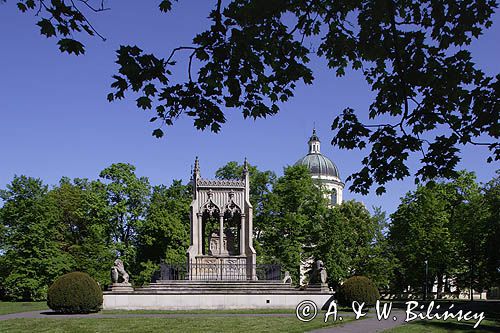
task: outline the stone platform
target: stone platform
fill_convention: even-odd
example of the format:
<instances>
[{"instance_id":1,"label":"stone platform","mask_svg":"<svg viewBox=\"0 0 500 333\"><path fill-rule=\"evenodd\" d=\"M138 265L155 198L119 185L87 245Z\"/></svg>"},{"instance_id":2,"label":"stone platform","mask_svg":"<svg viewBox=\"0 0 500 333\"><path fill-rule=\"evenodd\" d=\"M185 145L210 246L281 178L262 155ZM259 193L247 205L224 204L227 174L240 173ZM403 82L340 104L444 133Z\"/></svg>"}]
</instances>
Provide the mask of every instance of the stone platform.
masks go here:
<instances>
[{"instance_id":1,"label":"stone platform","mask_svg":"<svg viewBox=\"0 0 500 333\"><path fill-rule=\"evenodd\" d=\"M294 308L301 302L305 300L313 301L320 308L329 303L333 298L333 294L315 289L301 290L294 288L290 285L275 281L208 281L160 280L146 287L137 288L133 291L112 291L104 293L103 309L107 310L112 309L134 310L143 309L167 310L238 309Z\"/></svg>"},{"instance_id":2,"label":"stone platform","mask_svg":"<svg viewBox=\"0 0 500 333\"><path fill-rule=\"evenodd\" d=\"M289 284L285 284L278 281L212 281L180 280L160 280L149 285L150 286L139 288L135 288L135 292L143 293L166 294L204 294L208 293L213 294L224 294L231 293L235 294L244 293L260 294L264 293L294 293L298 291Z\"/></svg>"}]
</instances>

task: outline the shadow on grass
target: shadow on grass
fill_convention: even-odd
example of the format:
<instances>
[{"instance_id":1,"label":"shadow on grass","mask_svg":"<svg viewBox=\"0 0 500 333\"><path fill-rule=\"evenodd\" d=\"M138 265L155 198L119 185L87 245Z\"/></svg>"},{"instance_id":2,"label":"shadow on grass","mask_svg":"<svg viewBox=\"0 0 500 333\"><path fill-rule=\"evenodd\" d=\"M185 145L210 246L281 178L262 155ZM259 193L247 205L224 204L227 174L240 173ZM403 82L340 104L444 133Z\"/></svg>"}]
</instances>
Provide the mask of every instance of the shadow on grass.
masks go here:
<instances>
[{"instance_id":1,"label":"shadow on grass","mask_svg":"<svg viewBox=\"0 0 500 333\"><path fill-rule=\"evenodd\" d=\"M98 313L97 312L89 313L67 313L59 312L48 310L49 311L40 312L40 314L50 316L84 316L94 314Z\"/></svg>"}]
</instances>

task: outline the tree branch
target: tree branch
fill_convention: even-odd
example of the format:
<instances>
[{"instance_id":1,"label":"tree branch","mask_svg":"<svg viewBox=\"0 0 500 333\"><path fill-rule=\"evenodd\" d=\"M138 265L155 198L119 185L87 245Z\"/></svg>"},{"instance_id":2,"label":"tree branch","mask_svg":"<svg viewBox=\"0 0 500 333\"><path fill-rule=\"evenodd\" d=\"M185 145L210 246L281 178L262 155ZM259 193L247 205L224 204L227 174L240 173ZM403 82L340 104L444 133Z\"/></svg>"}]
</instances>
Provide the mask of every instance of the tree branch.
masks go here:
<instances>
[{"instance_id":1,"label":"tree branch","mask_svg":"<svg viewBox=\"0 0 500 333\"><path fill-rule=\"evenodd\" d=\"M95 12L100 12L110 10L112 9L108 7L105 8L104 5L104 0L101 1L101 5L99 8L95 8L88 3L90 1L86 0L77 0L82 3L86 6L91 10Z\"/></svg>"},{"instance_id":2,"label":"tree branch","mask_svg":"<svg viewBox=\"0 0 500 333\"><path fill-rule=\"evenodd\" d=\"M81 14L84 20L95 34L100 37L103 41L106 41L106 38L99 33L93 26L86 17L79 9L76 5L73 0L70 0L71 3L75 10L80 14ZM85 3L88 7L97 12L101 11L103 10L95 10L87 4L87 1L81 0L79 1Z\"/></svg>"},{"instance_id":3,"label":"tree branch","mask_svg":"<svg viewBox=\"0 0 500 333\"><path fill-rule=\"evenodd\" d=\"M171 60L177 51L186 50L193 50L195 51L200 49L199 47L189 46L180 46L182 47L177 47L172 50L171 53L167 59L166 61L167 65Z\"/></svg>"}]
</instances>

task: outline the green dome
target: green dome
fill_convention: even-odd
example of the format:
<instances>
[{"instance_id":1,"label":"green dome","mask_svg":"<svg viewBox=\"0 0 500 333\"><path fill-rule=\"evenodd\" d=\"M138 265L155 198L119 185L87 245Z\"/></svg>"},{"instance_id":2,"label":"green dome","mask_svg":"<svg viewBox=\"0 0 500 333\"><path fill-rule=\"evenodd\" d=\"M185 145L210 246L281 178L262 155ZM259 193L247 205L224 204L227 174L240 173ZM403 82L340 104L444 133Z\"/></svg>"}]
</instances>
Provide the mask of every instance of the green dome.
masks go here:
<instances>
[{"instance_id":1,"label":"green dome","mask_svg":"<svg viewBox=\"0 0 500 333\"><path fill-rule=\"evenodd\" d=\"M303 165L307 167L310 171L313 176L329 176L336 177L340 179L339 171L337 167L331 160L320 153L310 153L305 156L297 161L294 165Z\"/></svg>"}]
</instances>

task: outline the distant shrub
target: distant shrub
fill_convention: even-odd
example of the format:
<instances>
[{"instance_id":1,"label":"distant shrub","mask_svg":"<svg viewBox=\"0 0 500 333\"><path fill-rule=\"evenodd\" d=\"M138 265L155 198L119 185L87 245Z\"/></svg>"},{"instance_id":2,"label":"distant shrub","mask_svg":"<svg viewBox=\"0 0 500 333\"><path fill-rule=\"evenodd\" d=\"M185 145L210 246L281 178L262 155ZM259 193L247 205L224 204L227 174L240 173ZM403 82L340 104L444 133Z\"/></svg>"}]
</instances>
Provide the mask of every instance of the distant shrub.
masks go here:
<instances>
[{"instance_id":1,"label":"distant shrub","mask_svg":"<svg viewBox=\"0 0 500 333\"><path fill-rule=\"evenodd\" d=\"M345 281L343 285L338 290L337 297L339 304L346 306L351 306L352 302L356 301L360 303L364 302L367 305L374 305L379 298L380 300L380 295L378 290L374 283L368 278L364 276L353 276Z\"/></svg>"},{"instance_id":2,"label":"distant shrub","mask_svg":"<svg viewBox=\"0 0 500 333\"><path fill-rule=\"evenodd\" d=\"M47 305L54 311L65 313L87 313L100 311L103 301L103 295L101 290L95 280L91 278L88 274L80 272L72 272L59 277L49 288L47 296Z\"/></svg>"}]
</instances>

